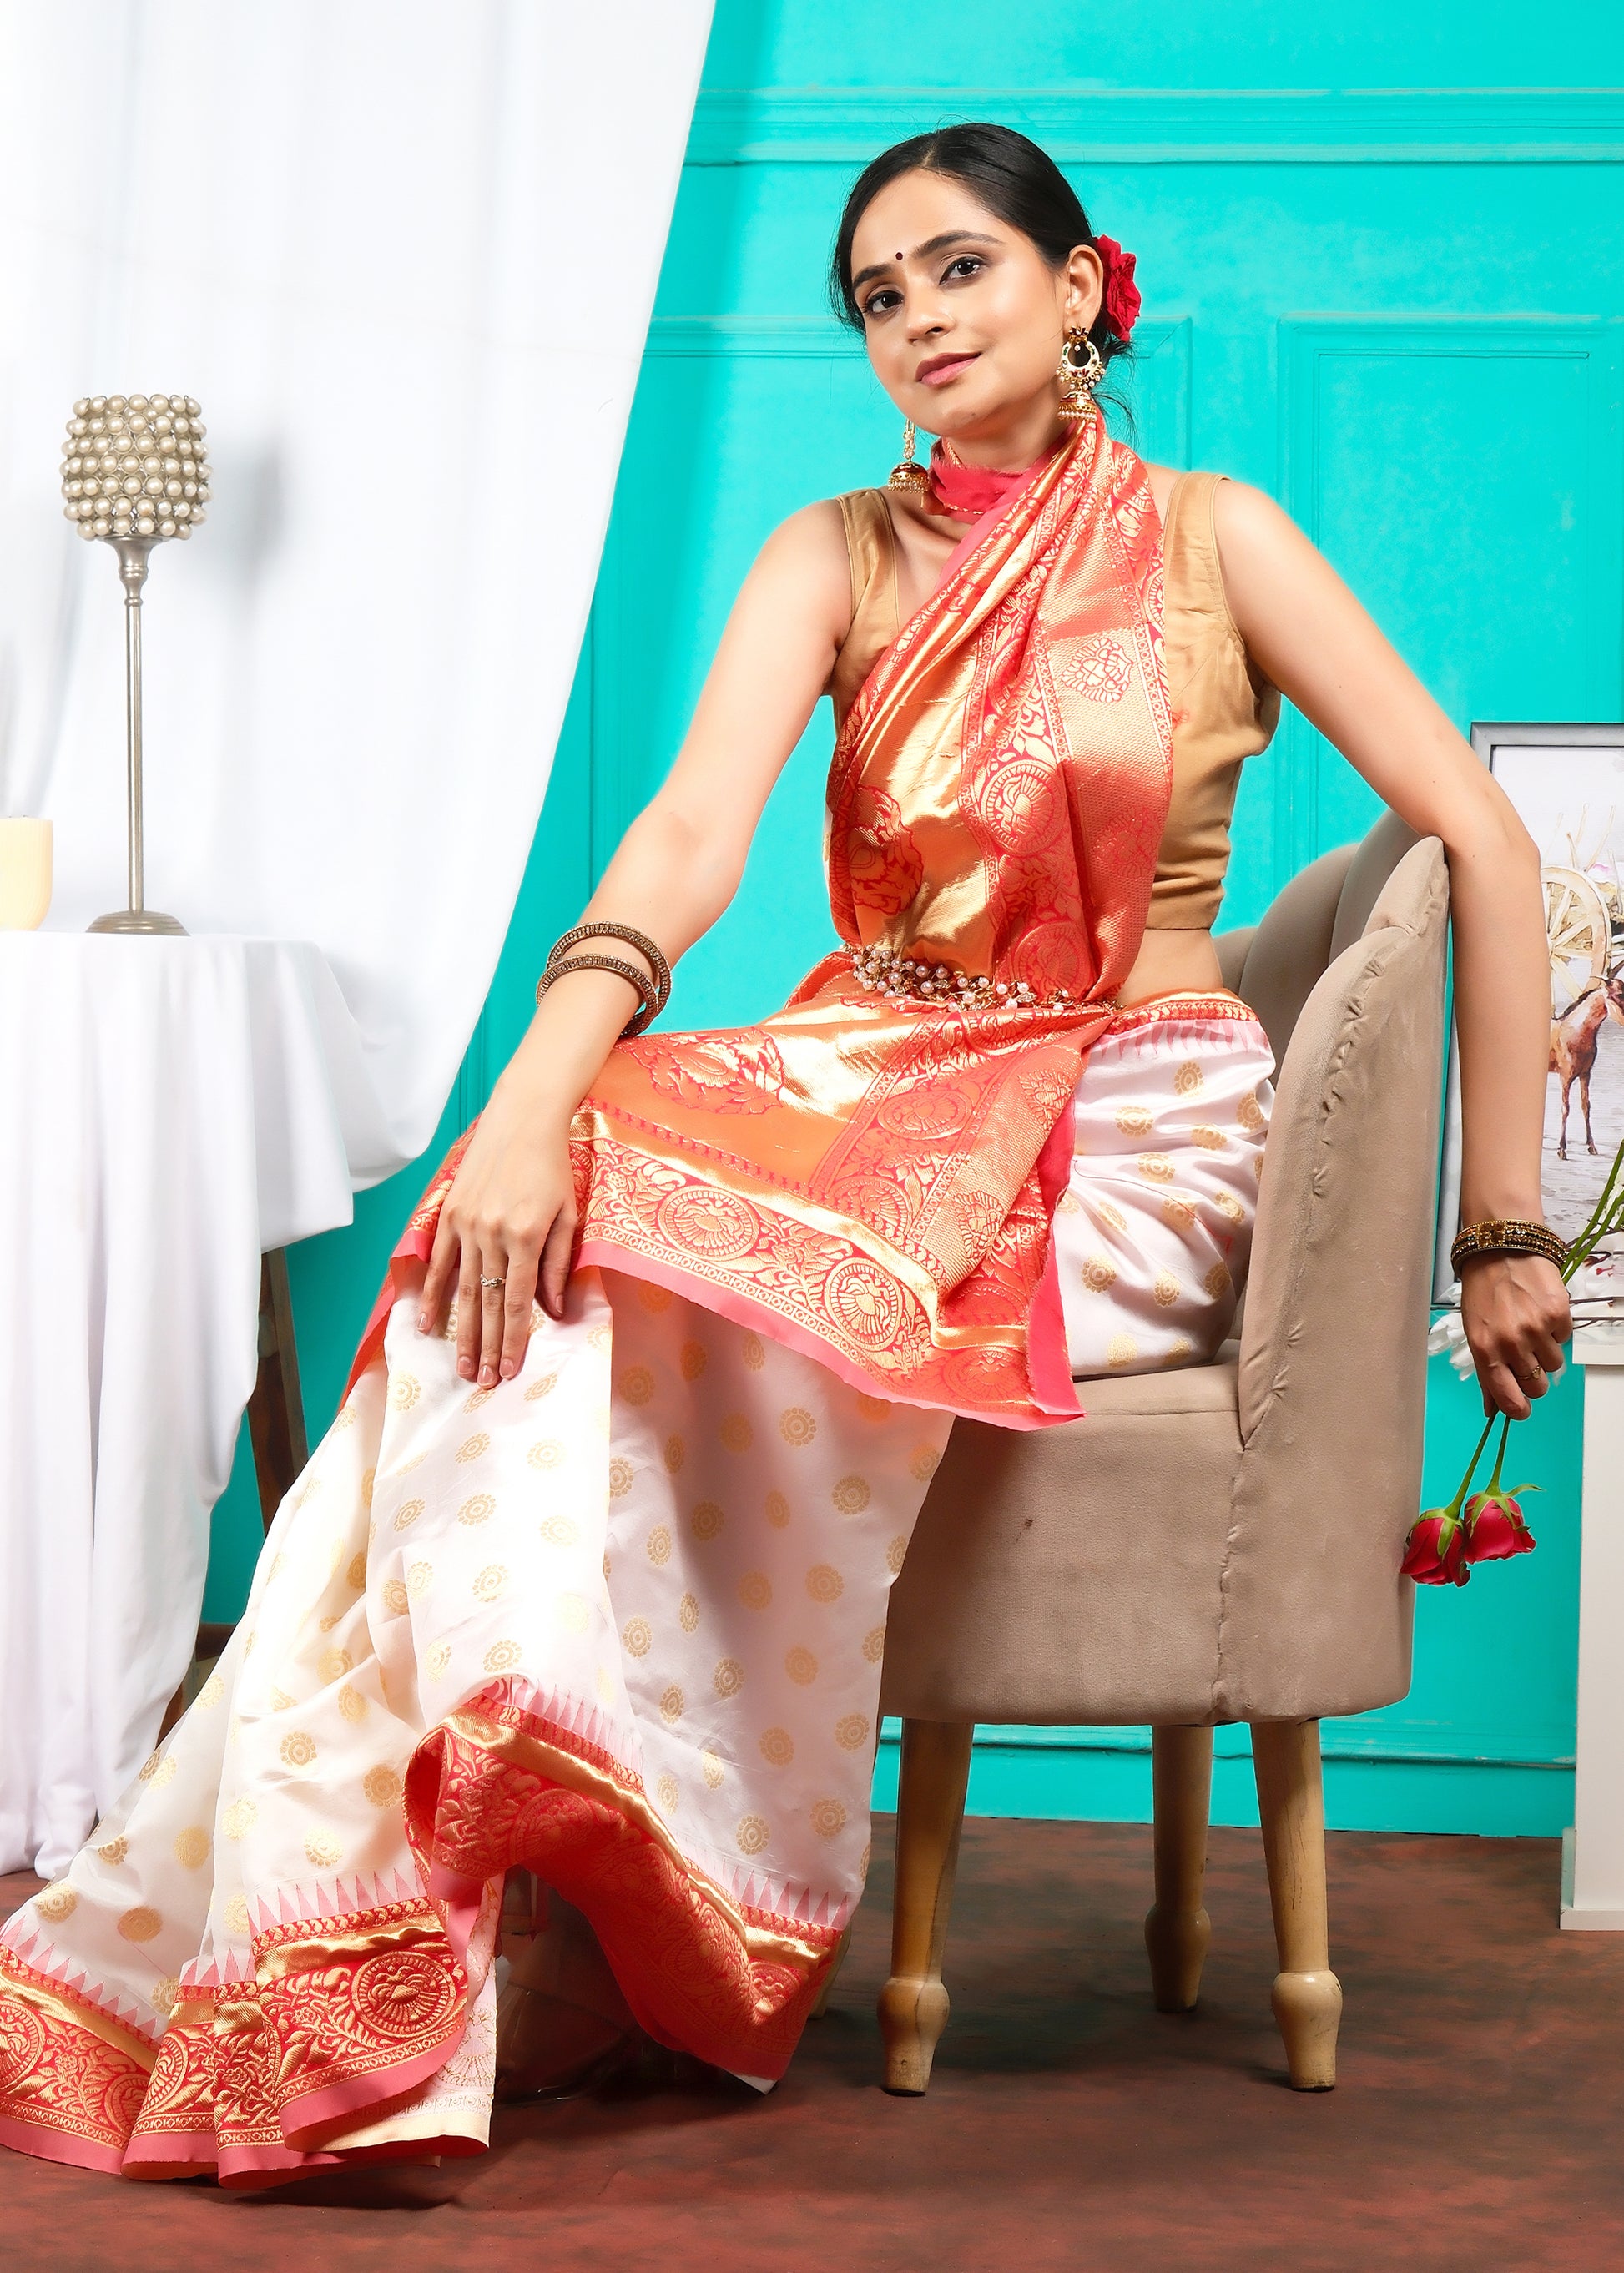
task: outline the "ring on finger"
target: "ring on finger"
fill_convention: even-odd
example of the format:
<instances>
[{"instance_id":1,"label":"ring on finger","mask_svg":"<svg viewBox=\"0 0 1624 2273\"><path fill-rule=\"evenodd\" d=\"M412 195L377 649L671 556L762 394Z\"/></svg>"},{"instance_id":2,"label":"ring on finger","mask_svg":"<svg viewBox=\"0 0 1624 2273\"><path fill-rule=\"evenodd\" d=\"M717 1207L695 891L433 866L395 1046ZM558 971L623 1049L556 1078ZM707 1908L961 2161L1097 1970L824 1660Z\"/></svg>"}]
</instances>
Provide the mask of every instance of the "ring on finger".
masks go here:
<instances>
[{"instance_id":1,"label":"ring on finger","mask_svg":"<svg viewBox=\"0 0 1624 2273\"><path fill-rule=\"evenodd\" d=\"M506 1282L506 1274L480 1274L478 1284L482 1289L493 1289L501 1287Z\"/></svg>"}]
</instances>

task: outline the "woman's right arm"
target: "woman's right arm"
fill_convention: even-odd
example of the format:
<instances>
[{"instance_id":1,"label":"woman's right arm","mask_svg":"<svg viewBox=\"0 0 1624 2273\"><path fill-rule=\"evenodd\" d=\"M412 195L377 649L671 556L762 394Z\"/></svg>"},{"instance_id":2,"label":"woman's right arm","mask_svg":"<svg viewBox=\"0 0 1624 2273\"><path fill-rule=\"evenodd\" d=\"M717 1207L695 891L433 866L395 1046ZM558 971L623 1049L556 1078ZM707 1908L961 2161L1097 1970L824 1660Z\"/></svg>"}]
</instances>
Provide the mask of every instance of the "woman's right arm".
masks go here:
<instances>
[{"instance_id":1,"label":"woman's right arm","mask_svg":"<svg viewBox=\"0 0 1624 2273\"><path fill-rule=\"evenodd\" d=\"M584 919L623 920L650 937L673 964L721 916L737 889L758 820L775 781L806 727L851 622L849 563L839 506L826 501L792 515L766 543L740 590L680 753L664 785L627 831L584 912ZM485 1106L442 1210L420 1306L419 1330L432 1330L455 1285L458 1305L458 1372L486 1387L519 1370L538 1295L551 1316L561 1316L575 1224L568 1129L639 1000L628 981L590 969L550 987ZM645 960L616 939L583 942L581 955L602 948L622 960Z\"/></svg>"}]
</instances>

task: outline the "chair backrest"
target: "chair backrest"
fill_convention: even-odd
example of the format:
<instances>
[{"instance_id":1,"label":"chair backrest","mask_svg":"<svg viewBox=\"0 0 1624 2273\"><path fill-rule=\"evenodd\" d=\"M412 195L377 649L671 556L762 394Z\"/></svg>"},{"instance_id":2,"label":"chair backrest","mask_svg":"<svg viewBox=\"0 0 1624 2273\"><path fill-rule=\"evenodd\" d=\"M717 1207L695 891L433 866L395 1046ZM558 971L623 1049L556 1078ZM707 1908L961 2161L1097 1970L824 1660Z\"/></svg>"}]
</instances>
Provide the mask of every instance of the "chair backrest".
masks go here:
<instances>
[{"instance_id":1,"label":"chair backrest","mask_svg":"<svg viewBox=\"0 0 1624 2273\"><path fill-rule=\"evenodd\" d=\"M1278 1634L1290 1627L1293 1590L1307 1586L1392 1599L1392 1650L1408 1656L1409 1592L1394 1577L1419 1492L1442 1077L1448 874L1440 840L1424 838L1390 864L1402 826L1381 822L1343 866L1330 926L1331 945L1368 904L1369 913L1293 1011L1293 967L1274 945L1257 966L1274 991L1269 1011L1290 1034L1276 1077L1240 1340L1239 1407L1244 1457L1229 1577L1249 1627ZM1300 876L1272 908L1245 957L1242 978L1250 984L1265 936ZM1322 928L1335 855L1316 865L1327 880L1312 908ZM1281 1555L1279 1527L1289 1527L1297 1551Z\"/></svg>"}]
</instances>

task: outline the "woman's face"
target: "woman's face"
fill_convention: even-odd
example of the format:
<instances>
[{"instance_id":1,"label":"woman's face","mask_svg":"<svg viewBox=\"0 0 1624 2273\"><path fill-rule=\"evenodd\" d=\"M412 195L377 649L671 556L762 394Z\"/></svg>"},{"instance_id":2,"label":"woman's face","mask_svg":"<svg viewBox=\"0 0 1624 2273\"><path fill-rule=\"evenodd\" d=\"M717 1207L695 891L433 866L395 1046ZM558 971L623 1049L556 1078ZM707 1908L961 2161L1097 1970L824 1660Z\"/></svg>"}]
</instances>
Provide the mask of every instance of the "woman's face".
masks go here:
<instances>
[{"instance_id":1,"label":"woman's face","mask_svg":"<svg viewBox=\"0 0 1624 2273\"><path fill-rule=\"evenodd\" d=\"M1056 371L1066 329L1091 326L1101 306L1105 274L1098 253L1079 245L1059 273L1050 268L1028 236L989 212L965 185L940 174L916 169L899 176L874 198L857 225L852 249L853 283L871 363L883 387L901 411L929 433L956 439L993 438L1042 405L1052 410L1058 401Z\"/></svg>"}]
</instances>

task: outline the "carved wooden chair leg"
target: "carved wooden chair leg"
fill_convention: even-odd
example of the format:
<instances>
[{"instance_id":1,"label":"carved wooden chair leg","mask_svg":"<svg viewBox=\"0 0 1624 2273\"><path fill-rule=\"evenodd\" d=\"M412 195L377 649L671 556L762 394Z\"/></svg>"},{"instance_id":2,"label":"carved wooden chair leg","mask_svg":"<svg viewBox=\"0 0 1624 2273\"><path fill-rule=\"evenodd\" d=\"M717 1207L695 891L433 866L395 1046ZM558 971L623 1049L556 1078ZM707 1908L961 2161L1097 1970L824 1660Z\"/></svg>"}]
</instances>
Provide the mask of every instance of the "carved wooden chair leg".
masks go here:
<instances>
[{"instance_id":1,"label":"carved wooden chair leg","mask_svg":"<svg viewBox=\"0 0 1624 2273\"><path fill-rule=\"evenodd\" d=\"M1154 1902L1144 1922L1156 2008L1164 2012L1189 2012L1197 2003L1204 1961L1211 1938L1210 1918L1202 1900L1209 1816L1213 1737L1210 1727L1156 1727L1153 1731Z\"/></svg>"},{"instance_id":2,"label":"carved wooden chair leg","mask_svg":"<svg viewBox=\"0 0 1624 2273\"><path fill-rule=\"evenodd\" d=\"M839 1939L817 1996L811 2008L809 2017L814 2020L823 2017L827 2009L831 1992L848 1953L853 1927L848 1924Z\"/></svg>"},{"instance_id":3,"label":"carved wooden chair leg","mask_svg":"<svg viewBox=\"0 0 1624 2273\"><path fill-rule=\"evenodd\" d=\"M941 1979L941 1968L958 1856L974 1732L972 1726L904 1720L897 1829L891 1972L877 2003L884 2050L884 2089L894 2093L921 2096L928 2088L934 2054L949 2017L949 1999Z\"/></svg>"},{"instance_id":4,"label":"carved wooden chair leg","mask_svg":"<svg viewBox=\"0 0 1624 2273\"><path fill-rule=\"evenodd\" d=\"M1323 1796L1319 1722L1254 1722L1251 1733L1280 1970L1273 1985L1273 2010L1284 2044L1292 2086L1302 2090L1330 2089L1335 2083L1336 2044L1342 2002L1341 1985L1329 1966Z\"/></svg>"}]
</instances>

